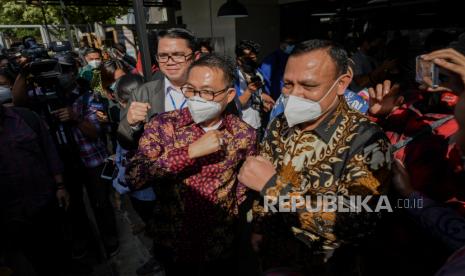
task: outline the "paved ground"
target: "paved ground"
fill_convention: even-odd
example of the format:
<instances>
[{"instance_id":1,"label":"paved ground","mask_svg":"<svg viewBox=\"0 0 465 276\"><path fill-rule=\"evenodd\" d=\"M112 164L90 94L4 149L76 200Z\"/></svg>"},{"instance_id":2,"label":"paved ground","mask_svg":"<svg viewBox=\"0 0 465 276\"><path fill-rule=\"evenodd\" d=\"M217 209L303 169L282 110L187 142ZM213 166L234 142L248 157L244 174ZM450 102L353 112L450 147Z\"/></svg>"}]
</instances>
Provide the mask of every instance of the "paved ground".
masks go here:
<instances>
[{"instance_id":1,"label":"paved ground","mask_svg":"<svg viewBox=\"0 0 465 276\"><path fill-rule=\"evenodd\" d=\"M132 208L127 197L121 200L121 210L116 212L116 216L119 236L120 240L120 253L109 260L111 266L113 271L113 275L118 276L129 276L136 275L135 270L145 263L150 257L149 249L151 245L151 240L145 236L143 232L137 235L132 234L132 225L143 223ZM164 276L164 273L157 273L152 276ZM105 274L95 274L100 276Z\"/></svg>"},{"instance_id":2,"label":"paved ground","mask_svg":"<svg viewBox=\"0 0 465 276\"><path fill-rule=\"evenodd\" d=\"M150 258L149 249L151 245L151 240L145 236L143 232L137 235L133 234L132 225L143 223L132 208L129 200L126 196L121 199L120 209L115 212L119 238L120 244L120 252L115 256L107 260L103 260L100 256L98 242L93 243L93 248L90 249L86 257L73 263L72 273L67 274L67 276L136 276L136 269L142 265ZM166 276L163 272L153 274L149 274L145 276ZM118 205L119 200L114 201L114 205ZM92 270L92 273L85 272L87 269Z\"/></svg>"}]
</instances>

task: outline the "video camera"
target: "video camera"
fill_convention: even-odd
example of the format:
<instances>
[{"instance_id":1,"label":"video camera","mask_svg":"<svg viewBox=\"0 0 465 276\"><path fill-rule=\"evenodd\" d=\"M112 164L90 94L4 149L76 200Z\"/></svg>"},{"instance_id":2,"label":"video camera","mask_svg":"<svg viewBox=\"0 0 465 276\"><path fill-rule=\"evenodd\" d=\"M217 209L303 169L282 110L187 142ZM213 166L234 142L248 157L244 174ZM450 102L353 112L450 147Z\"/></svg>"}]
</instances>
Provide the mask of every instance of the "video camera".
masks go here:
<instances>
[{"instance_id":1,"label":"video camera","mask_svg":"<svg viewBox=\"0 0 465 276\"><path fill-rule=\"evenodd\" d=\"M28 83L34 87L32 96L34 100L36 108L43 114L52 132L55 132L54 138L57 138L57 145L67 145L72 138L70 134L69 127L65 126L55 118L52 113L56 110L65 107L69 104L66 95L66 88L60 81L61 77L65 75L70 69L76 66L74 58L70 54L71 50L70 43L66 41L64 42L57 41L51 43L48 51L36 44L26 41L25 44L29 43L29 48L21 51L21 56L26 57L28 62L25 66L27 73L31 76Z\"/></svg>"},{"instance_id":2,"label":"video camera","mask_svg":"<svg viewBox=\"0 0 465 276\"><path fill-rule=\"evenodd\" d=\"M39 59L45 59L49 58L48 52L46 48L42 45L37 44L37 43L33 37L25 37L23 40L23 47L24 47L18 54L32 61Z\"/></svg>"}]
</instances>

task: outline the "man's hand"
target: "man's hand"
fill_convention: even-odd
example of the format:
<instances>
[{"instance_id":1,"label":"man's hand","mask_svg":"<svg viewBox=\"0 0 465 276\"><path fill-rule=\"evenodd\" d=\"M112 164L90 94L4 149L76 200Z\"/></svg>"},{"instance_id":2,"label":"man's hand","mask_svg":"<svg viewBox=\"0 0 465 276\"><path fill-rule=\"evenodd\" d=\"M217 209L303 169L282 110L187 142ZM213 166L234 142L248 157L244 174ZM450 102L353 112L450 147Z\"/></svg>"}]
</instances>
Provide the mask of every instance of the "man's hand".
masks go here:
<instances>
[{"instance_id":1,"label":"man's hand","mask_svg":"<svg viewBox=\"0 0 465 276\"><path fill-rule=\"evenodd\" d=\"M189 146L188 153L191 159L200 157L208 155L216 152L220 150L224 145L224 141L222 137L223 136L220 131L216 130L210 130L205 133L202 137Z\"/></svg>"},{"instance_id":2,"label":"man's hand","mask_svg":"<svg viewBox=\"0 0 465 276\"><path fill-rule=\"evenodd\" d=\"M272 163L268 160L260 156L254 157L248 157L241 168L238 176L238 180L243 184L249 188L256 191L261 191L265 185L271 178L276 172L276 171Z\"/></svg>"},{"instance_id":3,"label":"man's hand","mask_svg":"<svg viewBox=\"0 0 465 276\"><path fill-rule=\"evenodd\" d=\"M68 209L70 202L70 198L69 194L66 189L62 188L60 189L58 189L56 193L56 197L58 201L59 205L60 208L64 207L66 211Z\"/></svg>"},{"instance_id":4,"label":"man's hand","mask_svg":"<svg viewBox=\"0 0 465 276\"><path fill-rule=\"evenodd\" d=\"M141 122L145 121L146 117L147 117L148 111L151 108L149 103L133 102L132 102L128 109L127 118L129 125L134 126L135 126Z\"/></svg>"},{"instance_id":5,"label":"man's hand","mask_svg":"<svg viewBox=\"0 0 465 276\"><path fill-rule=\"evenodd\" d=\"M247 90L252 94L256 92L260 87L260 83L254 82L249 82L247 86Z\"/></svg>"},{"instance_id":6,"label":"man's hand","mask_svg":"<svg viewBox=\"0 0 465 276\"><path fill-rule=\"evenodd\" d=\"M108 123L109 121L108 115L105 113L101 111L97 111L96 113L98 121L101 123Z\"/></svg>"},{"instance_id":7,"label":"man's hand","mask_svg":"<svg viewBox=\"0 0 465 276\"><path fill-rule=\"evenodd\" d=\"M267 112L269 112L273 107L275 103L275 102L272 97L271 97L267 94L266 93L262 93L261 96L261 98L263 102L264 111Z\"/></svg>"},{"instance_id":8,"label":"man's hand","mask_svg":"<svg viewBox=\"0 0 465 276\"><path fill-rule=\"evenodd\" d=\"M56 116L61 122L76 121L78 120L79 116L73 111L72 107L66 107L53 111L52 114Z\"/></svg>"},{"instance_id":9,"label":"man's hand","mask_svg":"<svg viewBox=\"0 0 465 276\"><path fill-rule=\"evenodd\" d=\"M407 171L402 163L402 162L397 159L394 160L393 173L393 181L394 187L400 195L404 197L408 197L414 190L410 183L410 179Z\"/></svg>"},{"instance_id":10,"label":"man's hand","mask_svg":"<svg viewBox=\"0 0 465 276\"><path fill-rule=\"evenodd\" d=\"M386 116L396 109L402 104L404 100L403 96L399 96L400 89L398 84L396 84L391 87L391 83L389 80L385 80L383 84L377 84L376 88L374 89L370 87L368 91L370 96L369 103L369 114L376 116Z\"/></svg>"},{"instance_id":11,"label":"man's hand","mask_svg":"<svg viewBox=\"0 0 465 276\"><path fill-rule=\"evenodd\" d=\"M430 87L426 89L431 92L436 92L440 91L449 90L453 91L457 93L464 92L465 88L465 56L455 50L451 48L446 49L438 50L422 56L422 59L428 61L433 61L437 65L447 70L447 71L441 73L448 75L449 81L442 84L443 87L434 88ZM456 73L456 76L452 75Z\"/></svg>"}]
</instances>

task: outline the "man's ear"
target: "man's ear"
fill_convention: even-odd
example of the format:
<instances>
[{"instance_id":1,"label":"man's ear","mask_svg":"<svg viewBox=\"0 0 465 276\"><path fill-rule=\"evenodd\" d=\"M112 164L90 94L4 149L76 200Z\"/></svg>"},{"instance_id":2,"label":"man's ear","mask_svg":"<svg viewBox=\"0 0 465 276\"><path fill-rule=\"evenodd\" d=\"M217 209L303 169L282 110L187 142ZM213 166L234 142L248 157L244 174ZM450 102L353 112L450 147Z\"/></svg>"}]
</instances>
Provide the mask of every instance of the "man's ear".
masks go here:
<instances>
[{"instance_id":1,"label":"man's ear","mask_svg":"<svg viewBox=\"0 0 465 276\"><path fill-rule=\"evenodd\" d=\"M227 102L229 103L234 100L234 99L236 95L236 89L234 88L229 88L228 91Z\"/></svg>"},{"instance_id":2,"label":"man's ear","mask_svg":"<svg viewBox=\"0 0 465 276\"><path fill-rule=\"evenodd\" d=\"M350 84L352 80L353 76L352 70L351 70L349 66L349 70L346 74L342 75L338 81L337 88L338 86L337 93L340 96L342 96L347 88Z\"/></svg>"},{"instance_id":3,"label":"man's ear","mask_svg":"<svg viewBox=\"0 0 465 276\"><path fill-rule=\"evenodd\" d=\"M198 60L201 56L201 55L200 51L196 51L194 54L194 61Z\"/></svg>"}]
</instances>

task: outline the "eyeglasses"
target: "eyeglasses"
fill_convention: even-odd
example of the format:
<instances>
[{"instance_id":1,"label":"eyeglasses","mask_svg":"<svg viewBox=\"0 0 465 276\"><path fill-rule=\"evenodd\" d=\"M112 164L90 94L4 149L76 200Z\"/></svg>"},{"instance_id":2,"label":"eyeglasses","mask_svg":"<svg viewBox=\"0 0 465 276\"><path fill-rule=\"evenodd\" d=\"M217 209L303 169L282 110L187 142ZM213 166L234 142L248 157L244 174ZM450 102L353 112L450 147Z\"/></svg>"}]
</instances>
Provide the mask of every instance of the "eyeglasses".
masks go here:
<instances>
[{"instance_id":1,"label":"eyeglasses","mask_svg":"<svg viewBox=\"0 0 465 276\"><path fill-rule=\"evenodd\" d=\"M182 94L187 98L189 98L196 95L197 94L202 98L206 100L211 101L215 99L218 96L226 92L229 88L230 87L227 87L223 89L218 91L200 90L196 90L191 86L185 86L181 87Z\"/></svg>"},{"instance_id":2,"label":"eyeglasses","mask_svg":"<svg viewBox=\"0 0 465 276\"><path fill-rule=\"evenodd\" d=\"M189 57L193 55L193 53L185 54L180 52L178 53L169 54L165 53L158 54L157 53L156 58L159 63L166 63L168 62L170 58L176 63L181 63L187 61Z\"/></svg>"}]
</instances>

